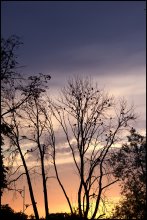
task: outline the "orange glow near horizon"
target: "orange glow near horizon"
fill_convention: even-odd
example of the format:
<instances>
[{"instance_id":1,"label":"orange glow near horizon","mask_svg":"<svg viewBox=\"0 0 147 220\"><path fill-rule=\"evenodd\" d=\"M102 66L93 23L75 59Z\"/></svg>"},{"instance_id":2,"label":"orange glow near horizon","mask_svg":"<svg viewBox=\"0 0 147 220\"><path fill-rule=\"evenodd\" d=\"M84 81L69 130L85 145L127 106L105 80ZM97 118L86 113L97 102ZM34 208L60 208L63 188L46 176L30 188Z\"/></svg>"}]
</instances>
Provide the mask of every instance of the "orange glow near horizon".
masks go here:
<instances>
[{"instance_id":1,"label":"orange glow near horizon","mask_svg":"<svg viewBox=\"0 0 147 220\"><path fill-rule=\"evenodd\" d=\"M54 179L49 179L48 184L48 196L49 212L52 213L70 213L70 210L68 204L58 183L56 179L52 178ZM60 172L60 176L64 185L71 202L74 208L77 200L77 188L79 183L78 178L78 177L73 170L73 169L72 165L62 164L59 168ZM11 208L18 212L23 210L23 199L19 193L16 194L16 197L14 197L14 193L11 191L7 192L5 192L2 198L2 204L9 204ZM39 213L39 216L42 217L44 216L44 204L42 186L41 178L40 180L38 176L33 179L33 187ZM106 191L106 195L109 201L117 202L120 197L120 188L118 184L117 183L108 188L110 189ZM25 177L22 177L24 178L20 181L18 186L25 186L25 204L31 204L28 187L27 188L27 183ZM33 214L33 210L31 205L25 211L26 214L29 215ZM107 209L108 210L110 210L112 206L111 206L109 202Z\"/></svg>"},{"instance_id":2,"label":"orange glow near horizon","mask_svg":"<svg viewBox=\"0 0 147 220\"><path fill-rule=\"evenodd\" d=\"M67 203L63 197L62 199L62 195L61 195L56 198L56 202L53 198L54 202L53 200L49 205L49 212L52 213L70 213L70 210ZM9 204L9 205L14 211L19 212L23 210L23 202L22 198L18 198L14 200L12 199L12 195L11 196L10 195L10 193L8 198L5 194L2 200L2 204ZM111 202L110 203L106 205L107 212L106 215L109 215L109 211L111 211L114 206L114 204L118 202L120 198L119 196L117 197L118 196L114 197L114 196L111 198L109 198ZM44 217L44 208L43 201L41 200L38 205L39 216L42 217ZM33 214L33 211L32 206L29 206L25 212L28 216L29 215ZM72 206L75 207L75 204Z\"/></svg>"}]
</instances>

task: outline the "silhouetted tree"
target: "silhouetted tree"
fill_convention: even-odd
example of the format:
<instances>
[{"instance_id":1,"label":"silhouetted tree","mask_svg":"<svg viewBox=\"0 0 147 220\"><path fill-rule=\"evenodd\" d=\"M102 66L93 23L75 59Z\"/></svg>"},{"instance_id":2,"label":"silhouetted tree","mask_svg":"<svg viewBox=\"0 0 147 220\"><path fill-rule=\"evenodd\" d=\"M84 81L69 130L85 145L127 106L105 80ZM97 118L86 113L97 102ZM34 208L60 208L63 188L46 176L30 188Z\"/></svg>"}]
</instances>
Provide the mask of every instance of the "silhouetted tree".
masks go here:
<instances>
[{"instance_id":1,"label":"silhouetted tree","mask_svg":"<svg viewBox=\"0 0 147 220\"><path fill-rule=\"evenodd\" d=\"M4 189L7 188L7 179L6 175L8 171L8 167L4 165L4 156L2 150L3 152L2 145L4 145L4 140L2 136L2 134L6 134L12 130L9 127L3 123L1 125L1 138L0 142L1 140L0 147L0 209L1 207L1 200L3 192Z\"/></svg>"},{"instance_id":2,"label":"silhouetted tree","mask_svg":"<svg viewBox=\"0 0 147 220\"><path fill-rule=\"evenodd\" d=\"M15 49L21 45L20 39L19 38L15 36L12 36L6 40L3 37L1 40L1 73L0 77L1 81L1 134L0 153L0 171L1 169L0 176L0 208L1 206L1 201L2 193L4 188L7 188L7 185L6 174L8 170L6 166L5 166L3 162L4 158L2 150L2 145L4 145L4 140L2 135L5 135L8 131L9 133L11 128L6 125L3 121L3 116L8 114L10 111L11 107L8 108L4 110L5 102L7 98L6 97L11 93L10 86L15 83L14 82L16 76L18 77L19 74L16 74L16 73L15 69L18 63L17 64L15 53Z\"/></svg>"},{"instance_id":3,"label":"silhouetted tree","mask_svg":"<svg viewBox=\"0 0 147 220\"><path fill-rule=\"evenodd\" d=\"M41 167L41 173L43 184L43 190L45 207L46 219L50 218L49 217L48 209L48 205L47 184L46 186L47 179L45 169L45 165L44 163L46 151L46 146L42 144L42 137L44 134L45 125L46 121L46 117L43 118L44 112L44 108L43 106L45 102L41 97L46 90L46 85L48 81L51 77L48 75L39 74L38 76L30 76L27 81L28 82L23 88L22 86L22 91L24 96L28 97L26 101L17 109L9 114L9 120L4 121L6 125L13 127L12 131L6 135L11 142L10 149L14 153L10 155L12 160L17 157L20 156L22 163L17 165L11 176L10 183L15 183L22 175L26 175L32 203L36 219L40 217L37 217L38 213L31 180L31 170L34 171L36 166L29 168L29 162L27 162L27 158L36 152L40 155L37 159L35 156L35 160L39 159L40 163L37 168ZM30 147L24 148L23 143L24 141L29 144L37 145L33 148ZM22 172L22 165L24 169L24 172ZM32 91L30 96L27 95ZM14 179L13 174L16 174Z\"/></svg>"},{"instance_id":4,"label":"silhouetted tree","mask_svg":"<svg viewBox=\"0 0 147 220\"><path fill-rule=\"evenodd\" d=\"M37 212L36 202L35 202L32 188L28 171L19 142L19 132L16 117L16 111L27 101L30 96L34 94L36 82L34 81L29 85L25 84L26 80L23 78L21 74L17 72L17 71L19 67L17 60L16 53L16 49L22 44L17 36L12 36L6 40L4 39L1 40L1 126L2 128L1 135L6 136L11 140L11 146L8 150L11 154L12 166L16 155L19 153L23 163L29 186L30 191L30 195L32 202L36 219L39 219L38 210ZM17 145L17 149L11 150L12 146L15 148ZM1 153L1 160L3 159L3 155ZM13 123L12 121L12 117L10 116L13 116Z\"/></svg>"},{"instance_id":5,"label":"silhouetted tree","mask_svg":"<svg viewBox=\"0 0 147 220\"><path fill-rule=\"evenodd\" d=\"M47 192L47 177L45 169L45 157L48 152L48 146L45 145L44 140L45 137L44 134L46 131L46 123L47 119L44 113L46 105L44 98L42 98L42 92L43 94L46 90L45 91L46 86L45 86L51 78L50 75L45 75L41 74L38 76L31 76L29 79L35 82L34 84L33 93L27 101L22 107L21 112L23 116L21 116L21 121L25 120L26 125L27 129L27 133L25 137L23 136L27 142L27 140L31 143L36 144L35 149L28 149L27 152L30 156L35 150L38 154L38 158L35 158L40 161L41 173L42 180L43 186L44 203L45 207L45 213L46 219L49 219L48 195ZM31 85L32 87L32 82Z\"/></svg>"},{"instance_id":6,"label":"silhouetted tree","mask_svg":"<svg viewBox=\"0 0 147 220\"><path fill-rule=\"evenodd\" d=\"M117 152L113 154L110 162L114 169L114 173L115 177L120 179L121 181L122 179L122 190L121 194L123 195L124 199L115 207L114 212L112 218L122 219L145 219L146 217L146 138L143 136L137 133L133 127L130 131L130 136L128 136L128 143L123 145L122 146Z\"/></svg>"},{"instance_id":7,"label":"silhouetted tree","mask_svg":"<svg viewBox=\"0 0 147 220\"><path fill-rule=\"evenodd\" d=\"M130 121L135 119L135 115L133 111L133 107L128 108L125 100L121 100L119 105L114 103L114 98L105 93L92 84L88 79L84 80L77 78L69 81L67 86L62 90L62 94L58 101L58 102L50 104L50 108L52 112L51 118L55 118L62 128L65 135L65 138L71 151L74 163L78 173L79 177L78 202L77 200L78 208L78 213L81 218L87 218L91 211L91 219L94 219L99 211L100 203L103 199L103 191L118 180L111 179L111 171L108 163L109 153L112 147L124 138L123 131L125 131L128 126ZM72 214L74 212L69 198L60 178L56 162L57 147L56 144L56 132L54 132L54 124L50 118L49 126L48 124L50 137L49 140L53 150L53 160L57 179L61 187L69 205ZM93 212L91 209L93 206Z\"/></svg>"},{"instance_id":8,"label":"silhouetted tree","mask_svg":"<svg viewBox=\"0 0 147 220\"><path fill-rule=\"evenodd\" d=\"M21 74L18 71L20 67L18 62L17 61L16 51L21 44L22 46L22 41L21 43L20 38L14 35L13 35L7 39L2 38L1 41L1 119L6 115L7 115L12 111L13 111L18 108L19 108L20 105L25 102L28 97L25 97L21 96L21 99L17 99L13 104L13 108L11 104L8 100L13 98L13 91L19 90L19 87L22 83L22 81L21 81L23 78ZM32 93L28 94L31 95L31 94Z\"/></svg>"}]
</instances>

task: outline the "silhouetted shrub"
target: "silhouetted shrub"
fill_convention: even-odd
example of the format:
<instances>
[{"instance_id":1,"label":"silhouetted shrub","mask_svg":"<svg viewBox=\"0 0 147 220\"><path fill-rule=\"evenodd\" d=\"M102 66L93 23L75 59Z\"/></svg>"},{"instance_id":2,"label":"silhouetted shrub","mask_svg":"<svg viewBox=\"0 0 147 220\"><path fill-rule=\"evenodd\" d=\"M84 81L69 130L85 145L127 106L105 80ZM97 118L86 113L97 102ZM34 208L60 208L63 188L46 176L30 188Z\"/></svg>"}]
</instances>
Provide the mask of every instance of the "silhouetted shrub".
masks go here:
<instances>
[{"instance_id":1,"label":"silhouetted shrub","mask_svg":"<svg viewBox=\"0 0 147 220\"><path fill-rule=\"evenodd\" d=\"M4 205L1 206L0 215L0 219L2 220L6 219L4 220L24 220L28 219L28 216L25 214L21 212L14 212L14 211L11 207L10 208L8 204Z\"/></svg>"},{"instance_id":2,"label":"silhouetted shrub","mask_svg":"<svg viewBox=\"0 0 147 220\"><path fill-rule=\"evenodd\" d=\"M80 217L76 214L70 215L72 214L62 213L54 213L49 215L50 219L51 220L86 220L88 220L84 218L82 219L80 218L82 217Z\"/></svg>"}]
</instances>

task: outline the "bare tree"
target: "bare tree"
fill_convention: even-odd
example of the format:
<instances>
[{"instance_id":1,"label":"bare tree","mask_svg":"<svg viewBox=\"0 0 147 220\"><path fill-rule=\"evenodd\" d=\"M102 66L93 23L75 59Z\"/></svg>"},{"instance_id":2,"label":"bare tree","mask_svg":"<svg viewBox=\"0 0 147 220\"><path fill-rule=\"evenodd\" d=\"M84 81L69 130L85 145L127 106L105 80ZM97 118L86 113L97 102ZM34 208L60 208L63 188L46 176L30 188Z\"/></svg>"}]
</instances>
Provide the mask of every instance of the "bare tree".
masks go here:
<instances>
[{"instance_id":1,"label":"bare tree","mask_svg":"<svg viewBox=\"0 0 147 220\"><path fill-rule=\"evenodd\" d=\"M30 195L34 211L35 217L37 220L39 217L35 199L31 179L31 170L34 170L34 166L30 168L27 159L29 154L33 154L33 152L38 150L40 156L39 158L41 162L41 172L43 183L44 198L45 204L46 219L48 219L48 201L47 196L46 177L44 164L45 150L45 146L42 146L40 140L42 136L45 126L45 120L43 118L39 118L43 116L42 110L43 112L43 100L41 99L42 93L46 92L46 85L51 77L48 75L39 74L39 76L33 76L29 77L26 85L21 87L22 93L27 99L23 102L19 108L15 108L11 111L7 117L3 118L4 124L11 128L10 132L6 133L5 136L9 138L11 144L8 150L10 154L14 158L19 155L21 159L22 164L18 164L18 165L12 173L18 176L12 179L11 179L10 183L15 183L21 176L25 174L27 179ZM15 89L9 99L8 105L10 102L12 106L12 109L15 105ZM36 144L34 149L30 148L31 147L24 148L24 140L28 144ZM20 172L20 167L21 169L23 166L24 172ZM31 97L29 95L31 90ZM14 168L14 166L11 167ZM16 174L19 173L21 174Z\"/></svg>"},{"instance_id":2,"label":"bare tree","mask_svg":"<svg viewBox=\"0 0 147 220\"><path fill-rule=\"evenodd\" d=\"M35 144L35 151L37 151L38 155L38 159L40 162L41 171L41 175L43 187L44 202L45 208L45 213L46 219L49 219L49 210L48 203L47 184L47 176L45 168L45 157L47 153L48 155L48 147L45 142L45 136L47 119L44 113L46 104L45 105L45 100L43 100L40 96L42 95L35 92L33 96L23 105L23 111L25 119L25 120L27 123L27 130L31 131L28 133L30 134L26 134L25 139ZM50 79L50 76L44 76L48 79ZM32 148L31 151L33 152Z\"/></svg>"},{"instance_id":3,"label":"bare tree","mask_svg":"<svg viewBox=\"0 0 147 220\"><path fill-rule=\"evenodd\" d=\"M20 89L22 89L22 84L24 83L24 79L20 73L18 71L20 67L17 61L16 51L18 48L22 43L20 40L20 38L14 35L5 40L3 37L1 40L1 91L1 141L1 145L5 145L4 140L4 136L11 132L12 130L12 126L9 126L5 121L10 115L24 103L25 103L27 99L31 96L32 92L30 89L29 93L26 96L21 93ZM0 157L3 163L4 158L3 155L2 146L0 146L1 148L1 152ZM1 184L0 189L1 192L2 192L3 187ZM2 193L1 193L0 194L0 206L1 204L1 199ZM3 181L6 183L6 174L5 176L3 175L5 178ZM5 184L5 188L7 188L7 184ZM4 163L3 166L6 170ZM8 168L7 171L8 173Z\"/></svg>"},{"instance_id":4,"label":"bare tree","mask_svg":"<svg viewBox=\"0 0 147 220\"><path fill-rule=\"evenodd\" d=\"M17 174L17 172L19 172L21 167L23 167L25 172L21 171L18 176L12 179L8 182L9 186L13 183L15 184L15 183L22 175L26 175L31 200L35 216L37 220L39 220L39 216L37 208L33 190L29 169L26 162L25 157L26 152L23 151L22 144L21 142L23 138L21 137L20 132L20 126L21 126L17 118L16 112L13 112L11 116L11 124L9 125L5 120L5 125L6 123L8 127L9 126L13 127L13 130L12 130L5 135L9 138L11 144L8 150L9 152L9 157L11 158L12 168L13 168L14 161L18 155L18 153L21 159L22 163L23 164L19 164L17 168L13 172L13 174L16 174L15 177ZM9 190L9 187L8 188Z\"/></svg>"},{"instance_id":5,"label":"bare tree","mask_svg":"<svg viewBox=\"0 0 147 220\"><path fill-rule=\"evenodd\" d=\"M129 125L130 121L135 119L135 115L133 111L133 107L127 109L127 104L125 100L121 100L118 107L118 104L114 102L114 98L97 88L97 85L93 86L89 79L83 80L78 78L69 81L67 86L62 91L61 96L57 103L53 103L50 106L52 114L62 128L66 140L71 151L73 160L79 176L79 186L77 194L78 196L78 213L81 218L87 218L92 211L91 220L96 217L100 207L100 204L103 200L103 193L107 188L118 180L111 178L111 170L108 164L109 153L115 145L121 143L125 131ZM60 178L57 167L56 154L57 150L56 141L57 136L54 130L54 124L51 118L48 127L50 143L53 149L53 158L56 175L70 208L72 214L74 212L69 198ZM74 139L74 145L73 142L73 137Z\"/></svg>"},{"instance_id":6,"label":"bare tree","mask_svg":"<svg viewBox=\"0 0 147 220\"><path fill-rule=\"evenodd\" d=\"M10 183L14 183L24 174L26 174L31 199L36 219L39 219L39 217L35 200L31 181L30 172L28 167L26 158L27 158L28 153L32 153L32 149L24 150L23 145L24 139L37 144L37 149L39 150L41 165L41 171L42 175L44 196L45 204L46 218L48 218L48 205L47 192L45 171L44 164L45 151L45 147L42 148L40 141L40 138L43 132L44 127L44 122L40 120L40 115L42 118L41 109L40 96L46 91L48 79L49 81L51 77L48 75L39 74L39 76L31 76L25 79L18 71L20 67L17 61L16 50L22 43L19 37L15 36L12 36L6 40L2 38L1 41L1 83L2 87L1 102L1 115L2 135L6 137L7 136L11 142L11 145L9 149L9 155L11 159L12 169L13 167L13 162L18 153L22 161L22 165L18 165L17 169L11 174L17 174L22 166L24 167L24 173L22 173L15 178L10 181ZM26 122L31 122L31 129L35 128L34 129L34 138L29 140L26 136L21 135L24 128ZM1 160L4 158L1 154ZM27 128L29 132L30 128Z\"/></svg>"}]
</instances>

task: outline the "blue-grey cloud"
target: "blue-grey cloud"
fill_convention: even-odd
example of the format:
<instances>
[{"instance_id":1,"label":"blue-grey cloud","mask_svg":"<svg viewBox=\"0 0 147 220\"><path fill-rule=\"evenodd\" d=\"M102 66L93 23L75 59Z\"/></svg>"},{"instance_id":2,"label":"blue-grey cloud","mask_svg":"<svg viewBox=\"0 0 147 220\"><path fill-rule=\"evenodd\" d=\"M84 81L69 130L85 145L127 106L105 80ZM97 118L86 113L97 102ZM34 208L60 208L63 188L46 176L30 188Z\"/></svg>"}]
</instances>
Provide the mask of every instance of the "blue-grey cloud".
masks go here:
<instances>
[{"instance_id":1,"label":"blue-grey cloud","mask_svg":"<svg viewBox=\"0 0 147 220\"><path fill-rule=\"evenodd\" d=\"M134 2L133 3L127 2L123 3L111 2L88 2L84 3L80 2L75 3L63 2L59 3L47 2L4 2L2 5L2 35L9 35L13 33L22 36L25 44L25 46L21 52L23 57L23 62L32 70L37 71L48 69L52 71L56 71L56 74L64 72L65 73L75 71L79 71L96 67L100 67L104 65L109 67L110 63L113 65L122 62L137 51L145 49L145 20L144 3ZM141 62L140 58L138 62Z\"/></svg>"},{"instance_id":2,"label":"blue-grey cloud","mask_svg":"<svg viewBox=\"0 0 147 220\"><path fill-rule=\"evenodd\" d=\"M50 83L50 87L55 89L63 87L70 76L79 75L90 75L102 85L111 90L115 93L126 97L131 101L133 99L136 105L140 105L140 109L143 115L145 107L145 67L146 63L145 59L146 55L145 52L146 46L145 39L146 35L145 6L145 1L127 2L101 1L95 2L91 1L83 2L46 2L48 1L32 2L4 1L2 4L2 36L6 37L12 34L20 35L25 45L17 51L21 65L26 65L26 68L22 69L23 74L35 74L39 72L48 73L52 76ZM142 92L140 94L140 88L142 88Z\"/></svg>"}]
</instances>

